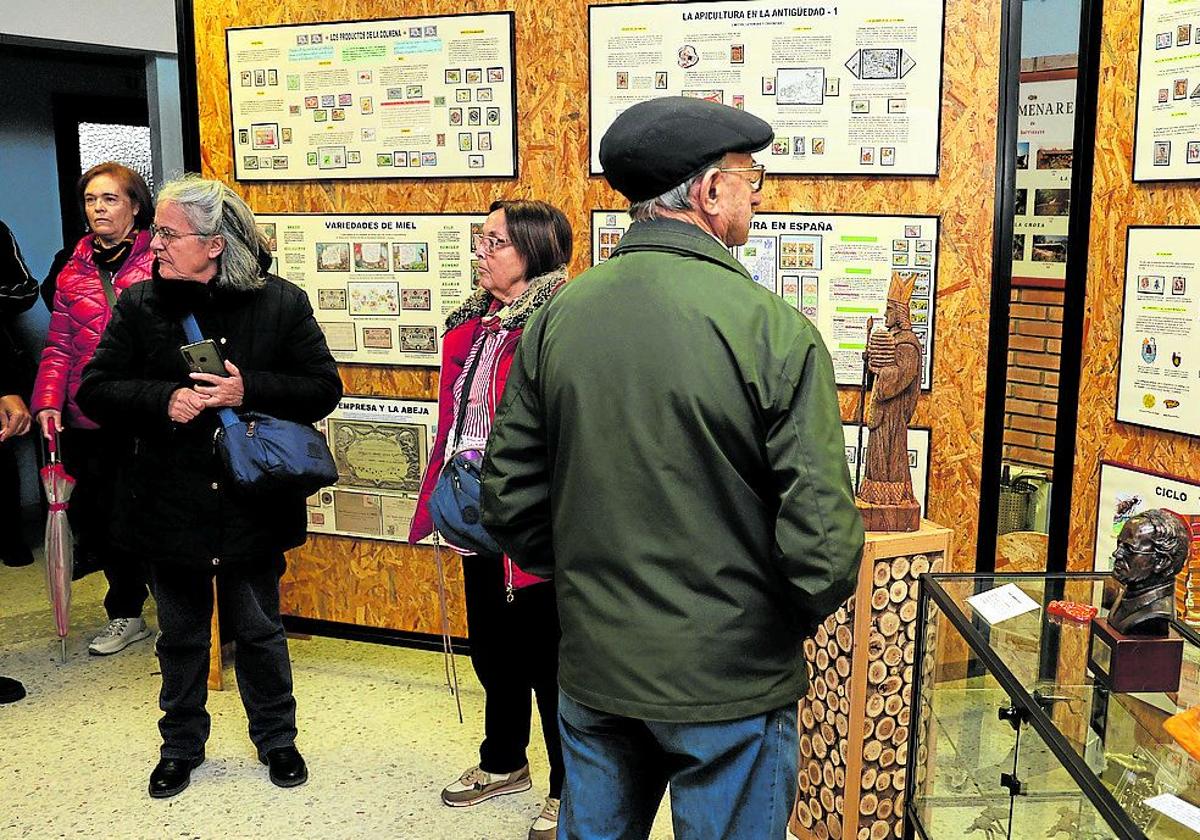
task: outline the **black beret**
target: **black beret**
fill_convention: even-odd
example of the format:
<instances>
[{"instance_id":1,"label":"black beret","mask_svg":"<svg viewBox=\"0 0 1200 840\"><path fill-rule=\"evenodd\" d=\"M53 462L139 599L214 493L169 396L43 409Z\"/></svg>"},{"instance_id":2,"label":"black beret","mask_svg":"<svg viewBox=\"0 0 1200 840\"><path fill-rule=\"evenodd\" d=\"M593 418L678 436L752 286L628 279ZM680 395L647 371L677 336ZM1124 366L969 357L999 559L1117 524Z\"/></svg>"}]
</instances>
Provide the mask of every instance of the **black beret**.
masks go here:
<instances>
[{"instance_id":1,"label":"black beret","mask_svg":"<svg viewBox=\"0 0 1200 840\"><path fill-rule=\"evenodd\" d=\"M771 143L774 132L767 122L747 112L720 104L690 97L671 96L648 100L634 105L620 114L606 131L600 143L599 157L607 182L633 202L642 201L659 196L730 152L754 153Z\"/></svg>"}]
</instances>

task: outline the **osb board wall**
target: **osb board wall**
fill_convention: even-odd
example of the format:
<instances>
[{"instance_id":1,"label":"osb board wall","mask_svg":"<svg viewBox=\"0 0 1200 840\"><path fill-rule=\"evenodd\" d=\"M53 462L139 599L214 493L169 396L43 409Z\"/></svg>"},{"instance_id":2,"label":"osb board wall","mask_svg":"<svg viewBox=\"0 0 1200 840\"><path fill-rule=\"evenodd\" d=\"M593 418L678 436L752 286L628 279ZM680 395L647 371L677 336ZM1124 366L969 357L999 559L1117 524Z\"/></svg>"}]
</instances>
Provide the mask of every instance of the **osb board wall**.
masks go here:
<instances>
[{"instance_id":1,"label":"osb board wall","mask_svg":"<svg viewBox=\"0 0 1200 840\"><path fill-rule=\"evenodd\" d=\"M1171 433L1137 428L1114 421L1125 261L1125 235L1128 224L1194 225L1200 223L1200 183L1133 184L1131 174L1138 57L1136 46L1140 30L1140 0L1108 0L1104 7L1100 63L1088 273L1070 541L1069 569L1088 570L1094 567L1094 538L1098 499L1100 460L1110 459L1200 480L1200 440Z\"/></svg>"},{"instance_id":2,"label":"osb board wall","mask_svg":"<svg viewBox=\"0 0 1200 840\"><path fill-rule=\"evenodd\" d=\"M235 185L257 212L481 212L497 197L543 197L563 208L577 234L573 274L589 264L590 211L626 206L601 178L589 178L587 4L581 0L467 0L419 0L401 7L384 0L329 0L321 5L294 0L194 0L203 173L233 183L224 31L227 27L514 10L516 22L519 153L519 176L517 180L306 182ZM921 397L914 423L933 427L929 518L956 529L959 566L972 566L978 503L990 275L1000 4L948 0L940 178L934 179L779 178L767 180L762 212L821 211L942 215L942 227L933 393ZM428 633L438 632L436 582L431 550L404 545L316 536L292 555L292 570L284 585L285 611L311 617ZM342 366L347 394L435 398L437 373L426 369ZM461 569L453 560L448 564L454 633L465 633L461 597ZM848 389L842 393L843 417L853 420L858 393Z\"/></svg>"}]
</instances>

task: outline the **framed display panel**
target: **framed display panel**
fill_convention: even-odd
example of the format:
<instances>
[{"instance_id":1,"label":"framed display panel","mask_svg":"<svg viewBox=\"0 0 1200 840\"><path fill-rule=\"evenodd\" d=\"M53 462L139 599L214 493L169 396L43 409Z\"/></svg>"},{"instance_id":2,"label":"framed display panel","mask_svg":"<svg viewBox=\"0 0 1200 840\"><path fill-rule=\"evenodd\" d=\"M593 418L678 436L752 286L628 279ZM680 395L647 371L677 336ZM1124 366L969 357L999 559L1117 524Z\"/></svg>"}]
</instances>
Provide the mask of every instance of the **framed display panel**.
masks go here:
<instances>
[{"instance_id":1,"label":"framed display panel","mask_svg":"<svg viewBox=\"0 0 1200 840\"><path fill-rule=\"evenodd\" d=\"M756 282L787 300L817 326L832 356L838 386L860 386L862 377L862 356L866 343L866 327L869 317L882 326L888 289L895 274L911 275L915 285L910 304L914 331L922 345L922 391L931 389L940 226L940 217L857 214L756 213L747 243L730 249ZM631 222L627 211L598 210L592 213L592 264L606 260Z\"/></svg>"},{"instance_id":2,"label":"framed display panel","mask_svg":"<svg viewBox=\"0 0 1200 840\"><path fill-rule=\"evenodd\" d=\"M1014 281L1059 287L1065 283L1075 120L1076 69L1021 74L1015 183L1012 276Z\"/></svg>"},{"instance_id":3,"label":"framed display panel","mask_svg":"<svg viewBox=\"0 0 1200 840\"><path fill-rule=\"evenodd\" d=\"M912 478L914 495L921 502L921 516L925 518L928 502L928 479L930 452L931 430L927 427L909 427L907 435L907 449L910 471ZM853 480L856 474L859 423L843 423L847 464ZM865 456L867 443L870 437L870 429L863 429L862 450Z\"/></svg>"},{"instance_id":4,"label":"framed display panel","mask_svg":"<svg viewBox=\"0 0 1200 840\"><path fill-rule=\"evenodd\" d=\"M437 401L392 399L363 396L343 396L337 408L317 426L326 436L338 470L338 484L319 491L307 500L308 531L312 532L391 541L406 542L419 495L420 485L429 463L430 453L436 434Z\"/></svg>"},{"instance_id":5,"label":"framed display panel","mask_svg":"<svg viewBox=\"0 0 1200 840\"><path fill-rule=\"evenodd\" d=\"M827 174L937 176L939 165L942 71L945 0L892 0L883 16L871 4L801 5L774 0L726 0L722 2L665 2L589 6L589 70L591 174L602 174L598 145L609 125L623 110L640 101L670 95L695 96L746 110L767 120L775 130L775 140L759 157L773 173L813 175Z\"/></svg>"},{"instance_id":6,"label":"framed display panel","mask_svg":"<svg viewBox=\"0 0 1200 840\"><path fill-rule=\"evenodd\" d=\"M1133 182L1175 180L1192 180L1200 178L1200 47L1200 0L1142 0L1132 172Z\"/></svg>"},{"instance_id":7,"label":"framed display panel","mask_svg":"<svg viewBox=\"0 0 1200 840\"><path fill-rule=\"evenodd\" d=\"M473 292L477 282L472 240L479 234L487 214L255 214L273 256L272 270L304 289L336 361L343 363L439 367L444 318Z\"/></svg>"},{"instance_id":8,"label":"framed display panel","mask_svg":"<svg viewBox=\"0 0 1200 840\"><path fill-rule=\"evenodd\" d=\"M1200 227L1130 226L1126 234L1126 259L1117 387L1116 418L1119 422L1200 437L1200 259Z\"/></svg>"},{"instance_id":9,"label":"framed display panel","mask_svg":"<svg viewBox=\"0 0 1200 840\"><path fill-rule=\"evenodd\" d=\"M517 175L517 150L514 12L230 28L225 31L235 179L242 181L401 178L509 178Z\"/></svg>"},{"instance_id":10,"label":"framed display panel","mask_svg":"<svg viewBox=\"0 0 1200 840\"><path fill-rule=\"evenodd\" d=\"M1179 514L1190 515L1200 514L1200 483L1166 473L1153 471L1111 461L1100 461L1099 492L1093 544L1094 555L1093 568L1098 571L1109 571L1112 567L1111 557L1121 528L1132 516L1150 509L1165 508Z\"/></svg>"}]
</instances>

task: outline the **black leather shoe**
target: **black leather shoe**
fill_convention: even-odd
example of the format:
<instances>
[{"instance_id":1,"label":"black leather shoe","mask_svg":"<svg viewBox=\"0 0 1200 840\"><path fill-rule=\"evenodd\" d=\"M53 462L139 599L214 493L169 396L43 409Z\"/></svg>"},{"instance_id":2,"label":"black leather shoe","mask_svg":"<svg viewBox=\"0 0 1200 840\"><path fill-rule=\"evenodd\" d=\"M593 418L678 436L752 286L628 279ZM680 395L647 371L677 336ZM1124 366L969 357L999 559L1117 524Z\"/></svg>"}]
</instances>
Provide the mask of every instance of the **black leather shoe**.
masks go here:
<instances>
[{"instance_id":1,"label":"black leather shoe","mask_svg":"<svg viewBox=\"0 0 1200 840\"><path fill-rule=\"evenodd\" d=\"M6 704L16 702L22 699L26 696L26 691L22 683L12 678L0 676L0 704Z\"/></svg>"},{"instance_id":2,"label":"black leather shoe","mask_svg":"<svg viewBox=\"0 0 1200 840\"><path fill-rule=\"evenodd\" d=\"M149 782L149 795L153 798L169 798L183 791L189 784L191 771L202 764L204 760L203 756L193 759L161 759L151 774Z\"/></svg>"},{"instance_id":3,"label":"black leather shoe","mask_svg":"<svg viewBox=\"0 0 1200 840\"><path fill-rule=\"evenodd\" d=\"M294 787L304 784L308 778L307 768L303 758L294 746L290 746L269 750L264 757L260 756L262 762L268 765L270 781L277 786L284 788Z\"/></svg>"},{"instance_id":4,"label":"black leather shoe","mask_svg":"<svg viewBox=\"0 0 1200 840\"><path fill-rule=\"evenodd\" d=\"M16 543L14 544L0 547L0 561L4 566L13 567L22 567L27 566L33 563L34 559L31 549L22 543Z\"/></svg>"}]
</instances>

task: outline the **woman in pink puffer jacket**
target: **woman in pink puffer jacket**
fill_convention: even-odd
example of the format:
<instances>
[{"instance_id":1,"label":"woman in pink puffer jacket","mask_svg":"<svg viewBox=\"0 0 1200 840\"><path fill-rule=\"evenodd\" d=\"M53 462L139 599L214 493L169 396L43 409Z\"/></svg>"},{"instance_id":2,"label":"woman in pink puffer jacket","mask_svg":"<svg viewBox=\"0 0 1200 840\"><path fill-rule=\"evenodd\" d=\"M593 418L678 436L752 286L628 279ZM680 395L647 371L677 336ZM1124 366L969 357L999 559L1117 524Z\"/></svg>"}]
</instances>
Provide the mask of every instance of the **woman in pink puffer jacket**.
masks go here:
<instances>
[{"instance_id":1,"label":"woman in pink puffer jacket","mask_svg":"<svg viewBox=\"0 0 1200 840\"><path fill-rule=\"evenodd\" d=\"M49 436L51 427L62 430L62 458L77 482L68 513L75 534L79 563L91 559L103 567L110 587L104 601L110 623L89 645L90 654L109 655L151 634L141 614L148 592L139 560L122 555L112 546L109 533L116 475L128 452L128 443L118 432L102 429L81 412L74 399L85 369L110 318L112 304L125 289L152 276L153 255L149 248L154 203L142 176L118 163L110 162L91 167L78 181L78 194L91 231L81 239L58 278L48 333L30 404L44 435Z\"/></svg>"}]
</instances>

